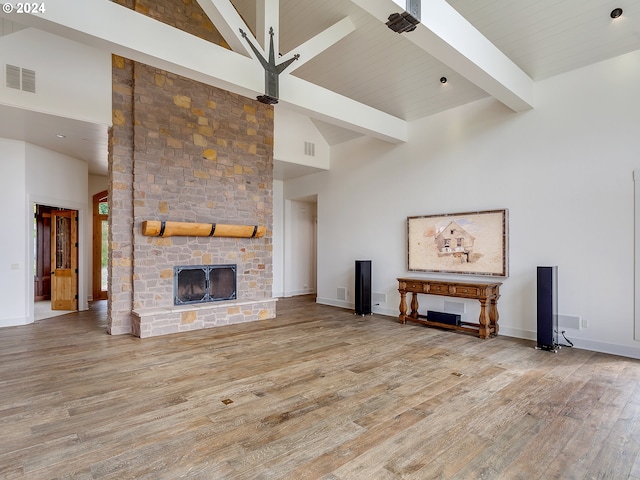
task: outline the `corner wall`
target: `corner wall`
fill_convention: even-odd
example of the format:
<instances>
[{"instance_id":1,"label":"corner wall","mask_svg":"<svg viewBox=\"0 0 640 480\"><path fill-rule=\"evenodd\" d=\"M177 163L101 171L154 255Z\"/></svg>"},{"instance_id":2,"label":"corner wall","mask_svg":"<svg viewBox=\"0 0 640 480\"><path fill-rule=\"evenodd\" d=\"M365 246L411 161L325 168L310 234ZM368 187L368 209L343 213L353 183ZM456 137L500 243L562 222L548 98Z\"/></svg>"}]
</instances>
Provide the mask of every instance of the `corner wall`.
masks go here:
<instances>
[{"instance_id":1,"label":"corner wall","mask_svg":"<svg viewBox=\"0 0 640 480\"><path fill-rule=\"evenodd\" d=\"M0 277L0 327L33 323L33 267L34 263L33 240L33 220L33 204L37 203L71 209L78 210L80 227L78 277L78 310L86 310L88 306L87 298L90 278L90 266L88 258L91 247L91 236L85 234L90 218L87 202L88 194L88 170L85 162L21 141L0 139L0 201L3 217L10 227L3 239L3 247L0 251L0 263L3 267Z\"/></svg>"},{"instance_id":2,"label":"corner wall","mask_svg":"<svg viewBox=\"0 0 640 480\"><path fill-rule=\"evenodd\" d=\"M27 219L29 218L26 214L27 207L25 142L0 138L0 213L5 223L11 226L4 234L0 254L0 327L16 325L22 325L29 322L27 306L28 278L28 266ZM32 285L33 283L33 274L30 275Z\"/></svg>"},{"instance_id":3,"label":"corner wall","mask_svg":"<svg viewBox=\"0 0 640 480\"><path fill-rule=\"evenodd\" d=\"M344 303L337 300L336 287L345 287L352 293L354 259L367 258L373 260L373 291L387 299L373 310L392 316L397 315L399 300L396 277L411 275L447 279L446 275L408 273L406 263L406 216L508 208L510 220L510 277L503 280L499 305L501 334L536 339L535 271L537 265L559 265L559 313L579 317L587 328L565 330L578 347L640 358L640 345L634 339L634 253L633 172L640 163L640 113L635 102L640 82L640 51L536 83L536 108L517 115L490 98L411 123L408 143L395 146L371 139L358 139L333 147L330 171L285 182L285 196L290 199L318 193L318 302L348 307L354 303L351 294ZM423 297L419 309L443 310L444 297ZM477 319L479 302L466 302L464 318Z\"/></svg>"},{"instance_id":4,"label":"corner wall","mask_svg":"<svg viewBox=\"0 0 640 480\"><path fill-rule=\"evenodd\" d=\"M110 125L110 70L109 54L101 50L33 28L26 28L14 33L0 37L0 64L8 64L36 71L36 94L5 87L4 82L0 82L0 104L8 105L33 111L105 125Z\"/></svg>"}]
</instances>

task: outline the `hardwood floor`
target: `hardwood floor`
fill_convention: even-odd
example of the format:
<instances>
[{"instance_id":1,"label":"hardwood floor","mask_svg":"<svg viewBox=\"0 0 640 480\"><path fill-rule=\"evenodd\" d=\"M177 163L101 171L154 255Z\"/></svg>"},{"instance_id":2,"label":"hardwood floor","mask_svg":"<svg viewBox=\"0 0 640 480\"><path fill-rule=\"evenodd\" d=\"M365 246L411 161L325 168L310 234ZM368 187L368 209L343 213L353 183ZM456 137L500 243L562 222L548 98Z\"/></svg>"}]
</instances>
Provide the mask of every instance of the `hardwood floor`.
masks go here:
<instances>
[{"instance_id":1,"label":"hardwood floor","mask_svg":"<svg viewBox=\"0 0 640 480\"><path fill-rule=\"evenodd\" d=\"M503 337L481 340L474 336L411 324L401 325L388 316L355 317L351 311L315 304L309 296L279 300L277 319L142 340L131 336L110 336L105 333L105 302L93 303L91 311L74 313L23 326L0 329L0 479L331 479L640 479L640 361L564 347L558 354L535 350L532 342Z\"/></svg>"}]
</instances>

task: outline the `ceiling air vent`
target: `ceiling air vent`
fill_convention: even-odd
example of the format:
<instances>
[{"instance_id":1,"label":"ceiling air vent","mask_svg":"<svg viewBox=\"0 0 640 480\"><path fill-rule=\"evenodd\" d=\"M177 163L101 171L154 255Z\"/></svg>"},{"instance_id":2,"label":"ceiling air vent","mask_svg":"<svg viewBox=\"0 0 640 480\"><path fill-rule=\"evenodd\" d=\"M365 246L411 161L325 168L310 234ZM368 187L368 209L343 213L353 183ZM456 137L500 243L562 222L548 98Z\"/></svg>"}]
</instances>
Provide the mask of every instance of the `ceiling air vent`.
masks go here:
<instances>
[{"instance_id":1,"label":"ceiling air vent","mask_svg":"<svg viewBox=\"0 0 640 480\"><path fill-rule=\"evenodd\" d=\"M21 68L17 66L6 64L6 87L21 90L32 93L36 93L36 72L25 68Z\"/></svg>"},{"instance_id":2,"label":"ceiling air vent","mask_svg":"<svg viewBox=\"0 0 640 480\"><path fill-rule=\"evenodd\" d=\"M305 140L304 145L304 151L305 155L310 156L315 156L315 144L311 142L306 142Z\"/></svg>"},{"instance_id":3,"label":"ceiling air vent","mask_svg":"<svg viewBox=\"0 0 640 480\"><path fill-rule=\"evenodd\" d=\"M20 67L15 66L7 64L6 67L6 86L9 88L20 89L21 83L21 71Z\"/></svg>"}]
</instances>

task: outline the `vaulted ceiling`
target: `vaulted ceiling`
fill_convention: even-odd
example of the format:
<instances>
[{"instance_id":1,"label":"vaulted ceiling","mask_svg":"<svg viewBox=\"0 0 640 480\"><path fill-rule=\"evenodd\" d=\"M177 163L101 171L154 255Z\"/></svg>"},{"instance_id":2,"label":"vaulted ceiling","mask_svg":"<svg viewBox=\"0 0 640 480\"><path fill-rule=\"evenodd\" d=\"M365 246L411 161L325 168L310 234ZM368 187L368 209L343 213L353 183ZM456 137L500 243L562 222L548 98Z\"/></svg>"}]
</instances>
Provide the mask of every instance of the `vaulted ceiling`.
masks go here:
<instances>
[{"instance_id":1,"label":"vaulted ceiling","mask_svg":"<svg viewBox=\"0 0 640 480\"><path fill-rule=\"evenodd\" d=\"M179 33L105 0L75 0L42 17L0 14L6 19L42 29L252 97L264 93L262 69L237 31L243 25L264 46L267 27L275 27L280 63L298 52L302 56L280 75L280 106L308 114L331 145L364 134L395 142L406 141L406 122L491 96L515 112L535 108L535 82L559 74L640 49L640 0L473 0L422 0L421 22L413 32L397 34L384 25L391 13L403 11L401 0L197 0L234 51L225 50ZM129 23L133 29L129 34L121 28L109 30L109 22ZM624 14L614 21L609 14L615 7L623 8ZM154 45L139 36L141 30L154 35ZM8 122L0 122L0 136L7 136ZM184 52L202 52L206 62ZM3 107L2 118L16 113ZM20 135L13 130L10 139Z\"/></svg>"}]
</instances>

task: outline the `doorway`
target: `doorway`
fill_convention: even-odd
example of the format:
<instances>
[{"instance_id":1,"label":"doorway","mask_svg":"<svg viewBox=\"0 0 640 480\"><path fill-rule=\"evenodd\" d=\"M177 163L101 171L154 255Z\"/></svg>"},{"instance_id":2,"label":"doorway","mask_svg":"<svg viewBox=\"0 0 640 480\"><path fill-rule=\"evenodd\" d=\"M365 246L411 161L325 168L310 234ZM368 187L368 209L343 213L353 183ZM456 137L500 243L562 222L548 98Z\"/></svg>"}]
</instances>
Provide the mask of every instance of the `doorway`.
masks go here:
<instances>
[{"instance_id":1,"label":"doorway","mask_svg":"<svg viewBox=\"0 0 640 480\"><path fill-rule=\"evenodd\" d=\"M92 290L93 300L103 300L107 299L108 284L108 215L109 211L108 200L108 190L93 195L93 238L92 255L93 261Z\"/></svg>"},{"instance_id":2,"label":"doorway","mask_svg":"<svg viewBox=\"0 0 640 480\"><path fill-rule=\"evenodd\" d=\"M307 197L300 198L285 201L285 243L287 247L284 253L284 297L313 294L317 294L317 195Z\"/></svg>"},{"instance_id":3,"label":"doorway","mask_svg":"<svg viewBox=\"0 0 640 480\"><path fill-rule=\"evenodd\" d=\"M75 311L78 307L78 211L62 209L51 206L34 204L34 319L40 319Z\"/></svg>"}]
</instances>

